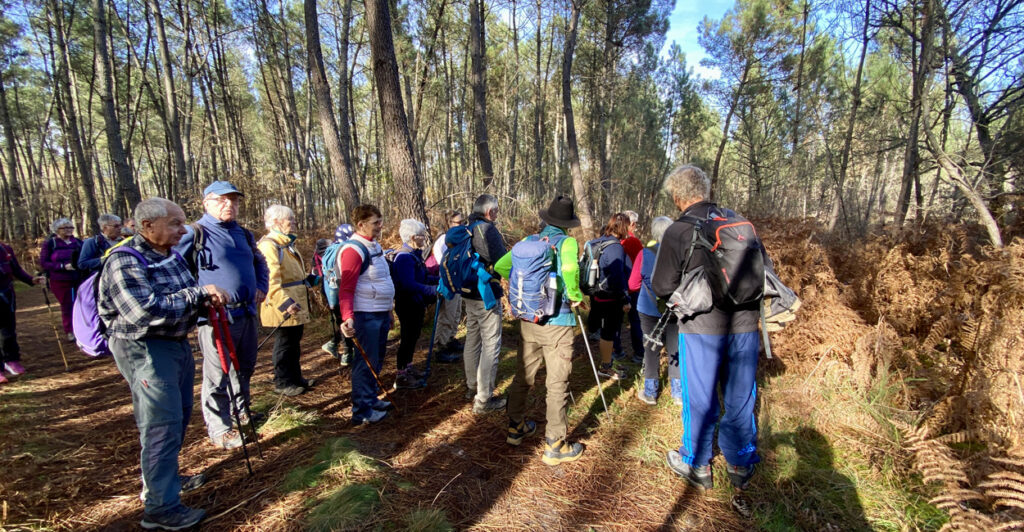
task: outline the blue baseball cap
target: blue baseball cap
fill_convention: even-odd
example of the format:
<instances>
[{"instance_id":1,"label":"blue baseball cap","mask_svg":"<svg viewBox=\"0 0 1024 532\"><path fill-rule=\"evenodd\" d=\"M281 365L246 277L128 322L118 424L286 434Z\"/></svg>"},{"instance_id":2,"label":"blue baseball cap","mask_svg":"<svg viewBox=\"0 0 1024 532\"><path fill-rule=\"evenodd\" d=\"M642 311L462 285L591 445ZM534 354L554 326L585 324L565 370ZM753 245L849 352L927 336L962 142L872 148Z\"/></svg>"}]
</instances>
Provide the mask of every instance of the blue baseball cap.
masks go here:
<instances>
[{"instance_id":1,"label":"blue baseball cap","mask_svg":"<svg viewBox=\"0 0 1024 532\"><path fill-rule=\"evenodd\" d=\"M203 193L204 197L210 194L224 195L234 193L244 197L244 193L237 189L231 182L224 180L219 180L212 183L204 189Z\"/></svg>"}]
</instances>

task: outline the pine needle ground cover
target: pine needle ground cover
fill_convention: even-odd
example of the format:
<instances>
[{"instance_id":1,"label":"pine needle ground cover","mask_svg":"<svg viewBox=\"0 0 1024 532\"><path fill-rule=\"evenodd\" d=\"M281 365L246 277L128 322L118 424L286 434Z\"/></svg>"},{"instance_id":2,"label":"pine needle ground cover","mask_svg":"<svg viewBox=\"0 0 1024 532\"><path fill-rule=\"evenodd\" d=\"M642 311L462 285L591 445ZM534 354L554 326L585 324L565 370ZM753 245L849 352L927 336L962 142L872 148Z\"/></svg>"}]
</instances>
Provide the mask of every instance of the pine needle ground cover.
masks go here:
<instances>
[{"instance_id":1,"label":"pine needle ground cover","mask_svg":"<svg viewBox=\"0 0 1024 532\"><path fill-rule=\"evenodd\" d=\"M1024 395L1019 395L1023 244L1016 242L999 253L974 246L970 235L931 231L931 241L912 234L885 235L846 248L821 241L813 223L787 222L760 226L780 272L805 301L797 321L773 336L776 359L762 362L759 380L759 438L763 461L749 491L754 515L745 520L731 510L732 493L720 458L714 463L716 489L705 496L690 490L664 466L664 453L679 446L679 410L665 393L652 408L635 399L638 377L603 387L610 411L605 415L581 338L571 379L570 432L588 447L582 460L551 469L540 462L543 425L517 449L504 443L505 418L500 412L476 417L465 399L461 364L435 366L428 389L395 393L396 410L379 426L351 427L349 370L318 350L329 332L325 316L306 329L303 371L320 382L309 394L283 400L271 392L269 351L261 353L254 384L256 408L269 414L261 430L264 460L254 459L254 477L247 476L240 452L218 452L207 443L198 409L194 412L180 460L184 472L207 471L209 483L183 500L210 513L202 529L263 530L753 530L936 530L942 528L1011 529L1019 521L1024 468L1019 448ZM7 529L133 530L140 519L138 445L127 387L110 360L89 360L73 354L70 373L64 373L40 297L28 291L20 297L19 330L31 373L0 388L1 526ZM506 322L498 386L502 393L511 381L519 335L513 322ZM543 420L543 372L528 404L531 418ZM394 381L394 341L382 377L386 385ZM427 352L428 327L415 359L421 364Z\"/></svg>"}]
</instances>

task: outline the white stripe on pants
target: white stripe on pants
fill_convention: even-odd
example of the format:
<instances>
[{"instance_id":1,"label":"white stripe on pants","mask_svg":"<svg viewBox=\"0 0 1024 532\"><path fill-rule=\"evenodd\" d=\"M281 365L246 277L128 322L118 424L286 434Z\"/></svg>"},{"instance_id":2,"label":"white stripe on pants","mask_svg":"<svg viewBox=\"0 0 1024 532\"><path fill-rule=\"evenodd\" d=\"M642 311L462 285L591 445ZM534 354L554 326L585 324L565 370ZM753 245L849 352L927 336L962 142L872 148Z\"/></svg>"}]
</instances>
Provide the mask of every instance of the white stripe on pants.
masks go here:
<instances>
[{"instance_id":1,"label":"white stripe on pants","mask_svg":"<svg viewBox=\"0 0 1024 532\"><path fill-rule=\"evenodd\" d=\"M485 310L483 301L464 299L467 321L466 327L467 331L463 356L466 373L466 385L471 390L476 389L476 400L479 404L491 398L494 389L501 345L502 323L502 308L499 302L490 310Z\"/></svg>"}]
</instances>

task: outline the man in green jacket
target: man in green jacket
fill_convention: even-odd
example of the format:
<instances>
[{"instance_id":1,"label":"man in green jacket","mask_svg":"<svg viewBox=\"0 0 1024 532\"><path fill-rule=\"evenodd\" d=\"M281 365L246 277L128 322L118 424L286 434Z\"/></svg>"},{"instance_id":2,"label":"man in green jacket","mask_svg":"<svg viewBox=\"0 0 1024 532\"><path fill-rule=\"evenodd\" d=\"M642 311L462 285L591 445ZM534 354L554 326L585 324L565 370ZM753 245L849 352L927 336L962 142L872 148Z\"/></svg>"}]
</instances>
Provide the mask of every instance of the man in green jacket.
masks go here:
<instances>
[{"instance_id":1,"label":"man in green jacket","mask_svg":"<svg viewBox=\"0 0 1024 532\"><path fill-rule=\"evenodd\" d=\"M574 238L567 236L567 229L580 226L580 220L575 216L572 198L559 195L547 209L539 212L540 218L547 224L537 236L559 240L558 249L561 267L557 272L558 293L564 294L558 313L542 323L520 320L521 340L515 376L509 389L507 411L510 417L506 442L517 446L528 436L535 432L536 422L525 418L527 394L542 363L546 368L546 440L542 461L549 466L578 460L584 451L582 443L566 441L567 430L568 382L572 367L572 354L576 323L575 310L583 301L583 295L579 289L578 244ZM493 270L508 279L512 266L512 253L507 253L495 265Z\"/></svg>"}]
</instances>

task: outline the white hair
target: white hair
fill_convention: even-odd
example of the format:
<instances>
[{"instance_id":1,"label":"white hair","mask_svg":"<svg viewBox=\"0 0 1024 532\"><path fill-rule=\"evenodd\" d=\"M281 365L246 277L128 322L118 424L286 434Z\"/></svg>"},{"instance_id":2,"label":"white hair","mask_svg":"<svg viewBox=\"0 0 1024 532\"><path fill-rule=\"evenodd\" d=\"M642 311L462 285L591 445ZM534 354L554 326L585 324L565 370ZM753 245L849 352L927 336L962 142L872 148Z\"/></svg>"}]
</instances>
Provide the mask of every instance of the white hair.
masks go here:
<instances>
[{"instance_id":1,"label":"white hair","mask_svg":"<svg viewBox=\"0 0 1024 532\"><path fill-rule=\"evenodd\" d=\"M418 220L412 219L404 219L400 222L399 233L400 237L403 243L407 243L411 241L413 237L423 234L424 236L426 233L426 226Z\"/></svg>"},{"instance_id":2,"label":"white hair","mask_svg":"<svg viewBox=\"0 0 1024 532\"><path fill-rule=\"evenodd\" d=\"M285 220L294 216L294 212L289 207L282 205L271 205L265 210L264 217L265 227L268 229L273 229L278 221Z\"/></svg>"},{"instance_id":3,"label":"white hair","mask_svg":"<svg viewBox=\"0 0 1024 532\"><path fill-rule=\"evenodd\" d=\"M73 222L68 218L63 217L55 220L51 225L51 230L54 234L61 228L67 226L74 226Z\"/></svg>"},{"instance_id":4,"label":"white hair","mask_svg":"<svg viewBox=\"0 0 1024 532\"><path fill-rule=\"evenodd\" d=\"M673 200L687 200L698 199L703 200L710 197L710 181L701 169L692 165L684 165L672 171L664 180L663 189Z\"/></svg>"},{"instance_id":5,"label":"white hair","mask_svg":"<svg viewBox=\"0 0 1024 532\"><path fill-rule=\"evenodd\" d=\"M110 213L106 213L101 215L97 219L97 223L101 228L105 226L109 226L115 224L120 224L123 220L118 216Z\"/></svg>"},{"instance_id":6,"label":"white hair","mask_svg":"<svg viewBox=\"0 0 1024 532\"><path fill-rule=\"evenodd\" d=\"M621 212L626 215L629 219L632 224L636 224L639 220L639 216L637 212L630 210L626 210Z\"/></svg>"},{"instance_id":7,"label":"white hair","mask_svg":"<svg viewBox=\"0 0 1024 532\"><path fill-rule=\"evenodd\" d=\"M662 241L664 234L669 226L673 223L672 219L666 216L660 216L651 221L651 230L652 236L659 244Z\"/></svg>"},{"instance_id":8,"label":"white hair","mask_svg":"<svg viewBox=\"0 0 1024 532\"><path fill-rule=\"evenodd\" d=\"M169 206L177 206L169 200L158 197L154 197L141 201L136 207L134 213L134 217L139 226L145 221L152 221L169 216L168 210Z\"/></svg>"},{"instance_id":9,"label":"white hair","mask_svg":"<svg viewBox=\"0 0 1024 532\"><path fill-rule=\"evenodd\" d=\"M481 194L475 201L473 207L473 212L486 216L490 211L498 208L498 201L495 196L488 194Z\"/></svg>"}]
</instances>

